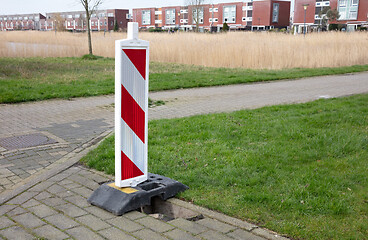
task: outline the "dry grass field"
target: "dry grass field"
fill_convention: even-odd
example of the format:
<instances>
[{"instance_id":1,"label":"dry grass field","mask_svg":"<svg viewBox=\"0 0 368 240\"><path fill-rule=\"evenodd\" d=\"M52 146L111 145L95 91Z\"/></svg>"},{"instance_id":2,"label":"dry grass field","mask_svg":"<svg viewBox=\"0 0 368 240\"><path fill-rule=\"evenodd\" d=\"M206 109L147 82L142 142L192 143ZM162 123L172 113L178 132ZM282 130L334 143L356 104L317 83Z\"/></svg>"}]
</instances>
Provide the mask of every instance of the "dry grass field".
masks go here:
<instances>
[{"instance_id":1,"label":"dry grass field","mask_svg":"<svg viewBox=\"0 0 368 240\"><path fill-rule=\"evenodd\" d=\"M233 32L224 34L211 34L177 33L173 34L161 33L140 33L140 38L150 41L150 60L160 62L171 62L216 67L222 67L260 69L307 68L334 67L368 64L368 34L364 32L349 33L335 32L308 34L305 39L301 34L297 36L279 33L272 33ZM87 40L86 34L79 33L53 32L26 32L0 32L0 57L78 57L88 53ZM94 54L106 57L114 57L114 40L126 38L126 33L93 33L93 42Z\"/></svg>"}]
</instances>

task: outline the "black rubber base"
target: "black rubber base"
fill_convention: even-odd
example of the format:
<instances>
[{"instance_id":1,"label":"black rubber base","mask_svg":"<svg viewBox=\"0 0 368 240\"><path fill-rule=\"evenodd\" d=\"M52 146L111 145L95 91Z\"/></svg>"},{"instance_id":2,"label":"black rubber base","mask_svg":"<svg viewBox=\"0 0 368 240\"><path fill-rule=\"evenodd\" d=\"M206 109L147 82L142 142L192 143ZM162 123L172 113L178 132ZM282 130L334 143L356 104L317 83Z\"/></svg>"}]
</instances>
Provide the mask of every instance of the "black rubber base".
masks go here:
<instances>
[{"instance_id":1,"label":"black rubber base","mask_svg":"<svg viewBox=\"0 0 368 240\"><path fill-rule=\"evenodd\" d=\"M133 188L115 188L113 183L106 183L102 185L96 190L92 194L87 201L91 204L106 210L118 216L144 206L151 205L151 198L157 196L161 197L164 200L173 197L178 193L190 188L179 182L166 177L155 174L148 173L148 180L139 184Z\"/></svg>"}]
</instances>

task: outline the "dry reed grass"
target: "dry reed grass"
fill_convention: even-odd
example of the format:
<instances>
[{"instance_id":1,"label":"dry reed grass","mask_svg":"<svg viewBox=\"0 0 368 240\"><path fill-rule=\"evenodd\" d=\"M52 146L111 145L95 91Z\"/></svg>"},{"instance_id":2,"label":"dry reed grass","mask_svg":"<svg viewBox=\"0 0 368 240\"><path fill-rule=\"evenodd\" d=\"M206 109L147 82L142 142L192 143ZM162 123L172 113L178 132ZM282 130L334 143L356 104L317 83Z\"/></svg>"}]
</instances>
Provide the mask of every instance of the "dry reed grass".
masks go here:
<instances>
[{"instance_id":1,"label":"dry reed grass","mask_svg":"<svg viewBox=\"0 0 368 240\"><path fill-rule=\"evenodd\" d=\"M235 32L224 34L206 34L184 33L169 34L165 33L141 33L140 38L150 41L150 57L152 61L181 63L215 67L235 67L257 69L307 68L326 67L333 67L368 64L368 34L364 32L349 33L335 32L308 34L305 39L302 35L296 36L279 33L270 33ZM0 57L80 57L88 52L86 33L76 33L30 32L0 32ZM126 38L125 33L99 33L93 33L93 40L94 54L107 57L114 57L114 40Z\"/></svg>"}]
</instances>

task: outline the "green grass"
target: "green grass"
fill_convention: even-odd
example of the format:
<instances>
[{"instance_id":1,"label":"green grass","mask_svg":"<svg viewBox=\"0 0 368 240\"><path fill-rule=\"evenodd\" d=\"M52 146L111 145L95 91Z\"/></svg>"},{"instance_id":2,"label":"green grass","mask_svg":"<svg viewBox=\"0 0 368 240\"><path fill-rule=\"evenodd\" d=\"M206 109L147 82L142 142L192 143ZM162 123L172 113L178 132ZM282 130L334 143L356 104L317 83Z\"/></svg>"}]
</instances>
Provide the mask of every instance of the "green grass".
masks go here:
<instances>
[{"instance_id":1,"label":"green grass","mask_svg":"<svg viewBox=\"0 0 368 240\"><path fill-rule=\"evenodd\" d=\"M195 204L210 208L238 218L245 219L296 239L368 239L368 94L336 99L320 100L304 104L275 106L223 114L214 114L167 120L149 121L149 171L178 180L189 186L189 190L179 196ZM114 174L114 138L110 137L82 160L89 166L110 174Z\"/></svg>"},{"instance_id":2,"label":"green grass","mask_svg":"<svg viewBox=\"0 0 368 240\"><path fill-rule=\"evenodd\" d=\"M110 94L114 93L114 59L95 57L93 61L85 60L81 58L0 58L0 103L10 103L42 100L54 98L66 98L92 96ZM262 70L214 68L168 63L162 63L152 62L150 65L150 80L149 85L150 91L154 91L183 88L188 88L256 82L298 78L316 76L366 71L368 70L368 65L334 68L306 69ZM90 60L90 56L84 57Z\"/></svg>"}]
</instances>

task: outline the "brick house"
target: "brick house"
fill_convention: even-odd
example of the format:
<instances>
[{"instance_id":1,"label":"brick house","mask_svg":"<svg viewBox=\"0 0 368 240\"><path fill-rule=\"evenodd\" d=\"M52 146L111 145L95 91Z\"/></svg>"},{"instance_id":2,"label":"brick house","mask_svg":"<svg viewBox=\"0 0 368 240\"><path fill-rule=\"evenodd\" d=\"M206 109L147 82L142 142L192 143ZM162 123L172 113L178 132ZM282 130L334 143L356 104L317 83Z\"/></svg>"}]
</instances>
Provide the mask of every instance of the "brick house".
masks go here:
<instances>
[{"instance_id":1,"label":"brick house","mask_svg":"<svg viewBox=\"0 0 368 240\"><path fill-rule=\"evenodd\" d=\"M231 30L264 30L276 28L286 28L289 26L290 10L290 1L262 0L246 0L241 2L210 4L205 4L197 7L193 6L175 6L156 8L145 8L133 9L133 21L138 22L139 28L156 28L171 29L173 28L187 30L193 30L198 25L200 31L220 31L225 21Z\"/></svg>"},{"instance_id":2,"label":"brick house","mask_svg":"<svg viewBox=\"0 0 368 240\"><path fill-rule=\"evenodd\" d=\"M356 27L368 25L368 0L295 0L294 17L293 21L294 29L296 33L303 33L304 29L304 14L305 16L305 25L308 31L317 30L321 23L322 18L319 16L320 10L321 11L326 7L331 7L331 9L337 9L340 15L339 19L331 23L341 24L345 25L345 30L349 31L353 31L358 28ZM308 5L305 11L304 9L304 5Z\"/></svg>"},{"instance_id":3,"label":"brick house","mask_svg":"<svg viewBox=\"0 0 368 240\"><path fill-rule=\"evenodd\" d=\"M4 31L21 30L41 30L41 23L45 18L45 16L39 13L36 13L32 14L27 14L5 15L0 15L0 30Z\"/></svg>"}]
</instances>

